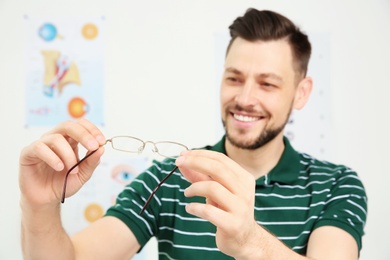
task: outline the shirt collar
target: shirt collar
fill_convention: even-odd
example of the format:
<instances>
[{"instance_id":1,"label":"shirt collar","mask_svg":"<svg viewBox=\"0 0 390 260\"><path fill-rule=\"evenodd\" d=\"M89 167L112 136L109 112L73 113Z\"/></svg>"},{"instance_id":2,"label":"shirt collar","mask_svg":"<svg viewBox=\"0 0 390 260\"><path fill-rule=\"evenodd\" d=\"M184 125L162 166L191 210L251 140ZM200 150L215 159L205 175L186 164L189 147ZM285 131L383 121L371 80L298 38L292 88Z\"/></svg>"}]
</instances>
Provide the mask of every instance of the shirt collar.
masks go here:
<instances>
[{"instance_id":1,"label":"shirt collar","mask_svg":"<svg viewBox=\"0 0 390 260\"><path fill-rule=\"evenodd\" d=\"M285 146L283 153L277 164L267 175L260 178L256 180L256 184L259 185L266 183L276 182L281 183L290 184L296 181L299 175L300 169L300 163L299 154L291 145L289 141L285 136L283 139ZM226 137L224 135L221 140L213 146L208 148L212 150L226 154L225 141Z\"/></svg>"},{"instance_id":2,"label":"shirt collar","mask_svg":"<svg viewBox=\"0 0 390 260\"><path fill-rule=\"evenodd\" d=\"M281 183L290 184L296 181L299 175L300 169L300 157L298 152L294 150L289 141L285 136L283 139L285 146L285 148L279 161L275 167L267 174L270 182L276 182Z\"/></svg>"}]
</instances>

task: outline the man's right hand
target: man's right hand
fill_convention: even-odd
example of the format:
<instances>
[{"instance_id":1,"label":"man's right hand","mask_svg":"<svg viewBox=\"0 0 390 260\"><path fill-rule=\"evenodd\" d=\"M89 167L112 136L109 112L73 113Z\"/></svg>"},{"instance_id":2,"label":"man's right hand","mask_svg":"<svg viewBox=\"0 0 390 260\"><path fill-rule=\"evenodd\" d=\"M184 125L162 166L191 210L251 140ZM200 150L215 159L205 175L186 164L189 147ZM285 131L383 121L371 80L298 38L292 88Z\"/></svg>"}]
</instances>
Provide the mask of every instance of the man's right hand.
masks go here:
<instances>
[{"instance_id":1,"label":"man's right hand","mask_svg":"<svg viewBox=\"0 0 390 260\"><path fill-rule=\"evenodd\" d=\"M89 152L97 149L107 141L99 129L89 121L83 119L76 122L70 121L64 122L45 134L39 139L35 141L23 149L20 155L19 166L19 182L21 193L22 205L26 203L34 208L51 204L58 205L61 199L65 176L68 170L78 162L78 144L82 145ZM102 147L84 162L74 169L68 176L67 185L66 198L76 193L91 176L98 163L100 158L103 153Z\"/></svg>"}]
</instances>

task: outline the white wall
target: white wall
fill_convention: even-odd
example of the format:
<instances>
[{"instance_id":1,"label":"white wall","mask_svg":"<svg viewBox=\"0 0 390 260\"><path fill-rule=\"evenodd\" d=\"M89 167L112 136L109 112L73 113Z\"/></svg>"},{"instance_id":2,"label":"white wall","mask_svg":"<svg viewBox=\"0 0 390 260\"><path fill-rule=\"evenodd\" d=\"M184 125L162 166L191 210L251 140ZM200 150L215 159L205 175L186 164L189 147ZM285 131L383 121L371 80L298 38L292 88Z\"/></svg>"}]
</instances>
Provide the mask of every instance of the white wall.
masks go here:
<instances>
[{"instance_id":1,"label":"white wall","mask_svg":"<svg viewBox=\"0 0 390 260\"><path fill-rule=\"evenodd\" d=\"M390 212L387 189L390 178L387 171L389 140L386 136L390 133L389 120L390 103L388 99L390 92L389 76L390 72L390 2L386 0L333 1L328 0L264 1L203 0L193 1L169 0L164 1L90 0L81 1L17 0L0 0L0 160L1 164L0 193L0 259L21 259L20 246L20 220L18 180L18 158L21 148L40 136L47 128L24 128L24 93L25 83L24 52L25 48L23 15L73 15L106 16L106 26L105 125L103 129L106 134L129 133L156 140L163 137L180 141L193 147L213 143L219 138L215 134L217 108L214 54L214 32L224 31L234 18L251 6L261 9L272 9L288 16L306 31L323 31L331 33L331 70L333 155L331 159L348 165L358 171L367 189L369 200L369 212L361 259L390 259L390 250L388 246L390 226L388 219Z\"/></svg>"}]
</instances>

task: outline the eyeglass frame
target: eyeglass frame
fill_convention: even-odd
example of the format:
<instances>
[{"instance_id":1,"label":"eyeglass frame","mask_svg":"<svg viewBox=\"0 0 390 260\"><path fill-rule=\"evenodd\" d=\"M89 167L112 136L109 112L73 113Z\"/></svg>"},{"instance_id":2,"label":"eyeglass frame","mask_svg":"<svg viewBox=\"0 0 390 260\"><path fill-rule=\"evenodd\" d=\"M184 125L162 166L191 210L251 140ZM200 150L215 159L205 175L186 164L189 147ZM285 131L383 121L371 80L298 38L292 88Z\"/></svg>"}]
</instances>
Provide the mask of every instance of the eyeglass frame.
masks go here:
<instances>
[{"instance_id":1,"label":"eyeglass frame","mask_svg":"<svg viewBox=\"0 0 390 260\"><path fill-rule=\"evenodd\" d=\"M143 152L145 147L147 143L153 144L154 148L152 151L166 158L172 158L174 157L164 155L159 153L156 144L161 143L169 143L181 146L187 150L190 148L180 143L171 141L161 141L157 142L149 141L144 141L138 138L130 136L125 136L115 136L107 139L105 143L101 145L96 149L92 151L70 168L67 172L65 176L62 194L61 203L63 204L65 201L67 182L68 177L71 171L92 155L102 147L106 145L109 141L113 149L124 152L135 153L139 154ZM115 148L113 144L113 139L122 137L135 139L143 143L142 148L137 151L138 152L133 152L125 150ZM176 165L171 172L165 177L160 181L149 196L139 214L142 215L151 201L154 195L161 186L178 168Z\"/></svg>"}]
</instances>

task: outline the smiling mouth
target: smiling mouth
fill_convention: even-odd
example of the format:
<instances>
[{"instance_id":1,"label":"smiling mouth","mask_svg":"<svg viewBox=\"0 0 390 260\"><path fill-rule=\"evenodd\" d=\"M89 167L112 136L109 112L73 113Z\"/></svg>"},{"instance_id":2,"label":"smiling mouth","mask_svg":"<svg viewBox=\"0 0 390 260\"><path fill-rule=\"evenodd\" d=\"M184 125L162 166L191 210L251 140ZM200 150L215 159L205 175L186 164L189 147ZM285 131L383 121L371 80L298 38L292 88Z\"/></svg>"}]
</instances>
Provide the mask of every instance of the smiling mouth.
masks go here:
<instances>
[{"instance_id":1,"label":"smiling mouth","mask_svg":"<svg viewBox=\"0 0 390 260\"><path fill-rule=\"evenodd\" d=\"M237 120L243 122L252 122L260 120L263 117L256 117L244 115L237 114L233 113L233 117Z\"/></svg>"}]
</instances>

